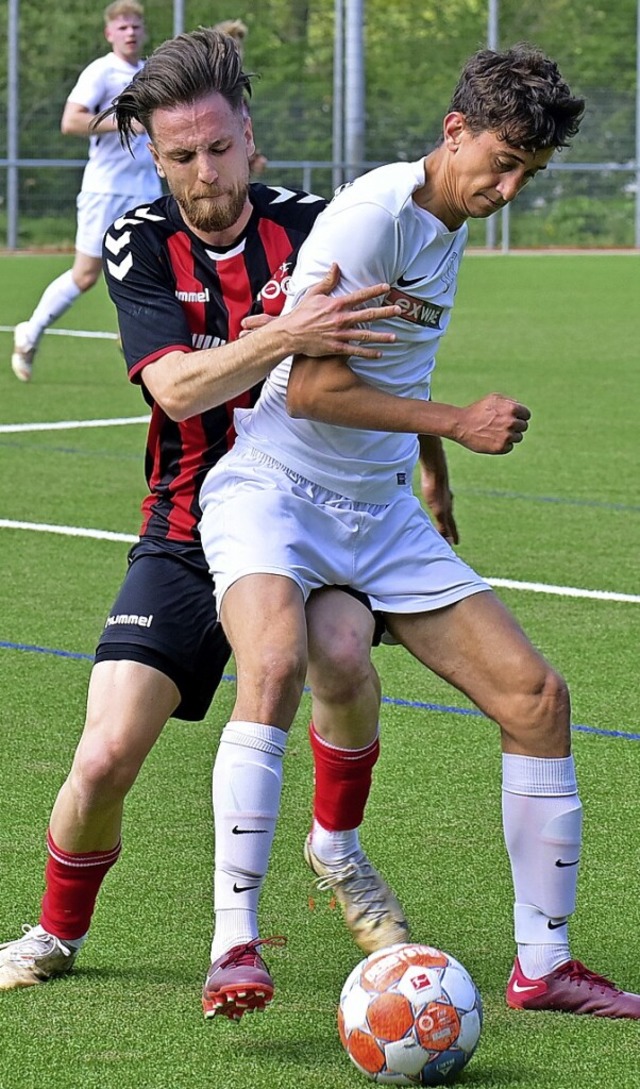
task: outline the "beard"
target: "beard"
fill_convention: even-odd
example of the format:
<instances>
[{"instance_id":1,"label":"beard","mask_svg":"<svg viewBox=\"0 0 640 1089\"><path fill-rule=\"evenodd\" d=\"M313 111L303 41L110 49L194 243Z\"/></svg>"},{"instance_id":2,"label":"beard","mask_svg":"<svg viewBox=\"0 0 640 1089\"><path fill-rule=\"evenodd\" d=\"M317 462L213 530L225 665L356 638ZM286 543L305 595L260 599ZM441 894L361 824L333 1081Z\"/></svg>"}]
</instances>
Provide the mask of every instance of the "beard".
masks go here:
<instances>
[{"instance_id":1,"label":"beard","mask_svg":"<svg viewBox=\"0 0 640 1089\"><path fill-rule=\"evenodd\" d=\"M211 196L204 194L193 197L182 194L176 194L176 199L187 221L193 228L208 233L217 233L232 227L240 217L248 197L248 179L237 184L230 190Z\"/></svg>"}]
</instances>

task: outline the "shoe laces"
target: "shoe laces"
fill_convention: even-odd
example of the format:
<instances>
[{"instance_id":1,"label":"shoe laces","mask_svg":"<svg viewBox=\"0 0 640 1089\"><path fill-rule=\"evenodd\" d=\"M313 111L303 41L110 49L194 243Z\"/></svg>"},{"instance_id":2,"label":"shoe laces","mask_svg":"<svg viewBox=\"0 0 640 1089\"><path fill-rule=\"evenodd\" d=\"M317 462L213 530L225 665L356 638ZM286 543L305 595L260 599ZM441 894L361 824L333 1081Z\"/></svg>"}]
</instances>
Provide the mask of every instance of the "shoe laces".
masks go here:
<instances>
[{"instance_id":1,"label":"shoe laces","mask_svg":"<svg viewBox=\"0 0 640 1089\"><path fill-rule=\"evenodd\" d=\"M361 858L348 860L329 874L317 878L315 883L319 891L331 891L340 888L354 904L358 904L365 908L368 916L383 919L388 913L388 892L380 876L364 854Z\"/></svg>"},{"instance_id":2,"label":"shoe laces","mask_svg":"<svg viewBox=\"0 0 640 1089\"><path fill-rule=\"evenodd\" d=\"M603 993L608 993L612 992L619 993L624 993L605 977L590 970L583 964L579 961L573 959L557 969L558 975L579 986L584 983L588 986L589 990L598 989Z\"/></svg>"},{"instance_id":3,"label":"shoe laces","mask_svg":"<svg viewBox=\"0 0 640 1089\"><path fill-rule=\"evenodd\" d=\"M287 941L286 936L274 936L267 938L256 938L236 946L230 949L218 966L219 970L231 966L255 964L256 958L261 959L259 949L263 946L270 946L281 947L285 945Z\"/></svg>"},{"instance_id":4,"label":"shoe laces","mask_svg":"<svg viewBox=\"0 0 640 1089\"><path fill-rule=\"evenodd\" d=\"M45 931L39 923L35 927L25 923L21 928L23 936L14 940L0 944L0 949L7 949L11 947L11 959L19 959L25 957L34 957L41 956L51 953L57 944L67 955L70 951L52 935Z\"/></svg>"}]
</instances>

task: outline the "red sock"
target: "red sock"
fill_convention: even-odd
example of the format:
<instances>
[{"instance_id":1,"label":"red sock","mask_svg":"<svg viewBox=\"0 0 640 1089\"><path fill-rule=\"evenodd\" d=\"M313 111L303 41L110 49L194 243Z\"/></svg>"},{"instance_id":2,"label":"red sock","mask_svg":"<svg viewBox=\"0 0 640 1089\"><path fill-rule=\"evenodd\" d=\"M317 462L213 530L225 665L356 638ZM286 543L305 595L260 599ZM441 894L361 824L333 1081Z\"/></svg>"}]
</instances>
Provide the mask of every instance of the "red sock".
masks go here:
<instances>
[{"instance_id":1,"label":"red sock","mask_svg":"<svg viewBox=\"0 0 640 1089\"><path fill-rule=\"evenodd\" d=\"M313 812L314 819L327 831L344 831L358 828L362 823L372 781L372 770L379 756L380 746L378 737L364 748L355 750L338 748L330 745L321 738L312 722L309 729L311 745L314 757L315 781Z\"/></svg>"},{"instance_id":2,"label":"red sock","mask_svg":"<svg viewBox=\"0 0 640 1089\"><path fill-rule=\"evenodd\" d=\"M65 852L57 847L48 830L47 843L49 854L45 872L46 887L42 902L40 925L48 932L63 940L73 940L84 936L88 930L99 890L107 872L118 859L121 849L120 841L112 850L74 854Z\"/></svg>"}]
</instances>

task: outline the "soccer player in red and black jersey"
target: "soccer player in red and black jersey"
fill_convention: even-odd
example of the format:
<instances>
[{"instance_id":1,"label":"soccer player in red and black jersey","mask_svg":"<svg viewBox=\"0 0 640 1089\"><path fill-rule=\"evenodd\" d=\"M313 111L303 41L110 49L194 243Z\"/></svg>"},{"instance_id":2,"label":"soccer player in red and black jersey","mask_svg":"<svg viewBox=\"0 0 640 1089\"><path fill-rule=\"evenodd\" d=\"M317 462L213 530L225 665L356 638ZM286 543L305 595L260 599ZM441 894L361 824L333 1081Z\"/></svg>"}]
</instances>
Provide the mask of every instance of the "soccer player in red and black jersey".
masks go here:
<instances>
[{"instance_id":1,"label":"soccer player in red and black jersey","mask_svg":"<svg viewBox=\"0 0 640 1089\"><path fill-rule=\"evenodd\" d=\"M69 971L86 936L102 880L119 855L124 798L169 717L200 720L207 711L230 653L215 612L211 583L200 544L198 494L202 478L233 441L232 412L236 404L251 404L257 383L288 354L378 356L377 336L366 325L396 308L366 306L385 284L334 299L327 295L336 282L337 268L289 316L278 316L292 257L324 205L318 197L248 182L253 134L244 96L250 86L231 38L202 28L161 45L113 108L124 139L141 123L150 135L154 159L172 194L120 218L104 236L105 279L117 309L124 353L131 380L139 382L152 411L146 457L148 489L139 541L131 550L127 575L105 625L91 675L85 724L69 776L56 799L49 825L45 892L38 925L0 949L0 990L32 985ZM379 682L369 657L375 623L367 602L338 588L327 588L308 603L315 778L312 868L331 881L356 941L367 951L407 938L407 926L400 904L361 850L358 834L378 749ZM225 963L221 986L203 991L204 1014L238 1018L247 1006L237 992L233 974L250 972L254 985L249 1007L262 1007L274 989L258 950L255 895L264 875L243 873L216 891L217 925L212 960ZM243 319L258 307L267 316L252 319L252 331L241 337ZM256 749L257 762L273 747L267 735ZM247 813L259 817L259 799L247 798ZM230 934L241 937L229 951Z\"/></svg>"}]
</instances>

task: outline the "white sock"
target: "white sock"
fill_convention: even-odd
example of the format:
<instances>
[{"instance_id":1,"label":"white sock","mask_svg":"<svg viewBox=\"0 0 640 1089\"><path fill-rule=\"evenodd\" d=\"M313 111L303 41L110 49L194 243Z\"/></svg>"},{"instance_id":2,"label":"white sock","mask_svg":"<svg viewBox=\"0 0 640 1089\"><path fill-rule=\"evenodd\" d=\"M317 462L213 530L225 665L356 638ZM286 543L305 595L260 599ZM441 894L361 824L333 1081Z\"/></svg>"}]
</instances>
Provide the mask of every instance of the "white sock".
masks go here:
<instances>
[{"instance_id":1,"label":"white sock","mask_svg":"<svg viewBox=\"0 0 640 1089\"><path fill-rule=\"evenodd\" d=\"M522 972L530 978L539 978L570 959L567 919L575 909L578 864L580 855L582 807L577 792L573 757L547 759L503 754L503 823L505 840L511 864L515 896L515 935Z\"/></svg>"},{"instance_id":2,"label":"white sock","mask_svg":"<svg viewBox=\"0 0 640 1089\"><path fill-rule=\"evenodd\" d=\"M82 293L73 279L72 271L68 270L49 284L42 295L32 315L28 321L27 339L35 346L45 330L59 317L65 312Z\"/></svg>"},{"instance_id":3,"label":"white sock","mask_svg":"<svg viewBox=\"0 0 640 1089\"><path fill-rule=\"evenodd\" d=\"M216 920L211 955L213 961L232 946L258 937L257 911L260 892L267 870L279 808L282 779L282 762L287 736L285 731L260 723L232 721L223 730L213 772L213 802L215 829L214 907Z\"/></svg>"},{"instance_id":4,"label":"white sock","mask_svg":"<svg viewBox=\"0 0 640 1089\"><path fill-rule=\"evenodd\" d=\"M331 831L325 828L314 818L311 833L311 842L314 853L320 861L327 865L338 866L352 856L361 852L358 829Z\"/></svg>"}]
</instances>

